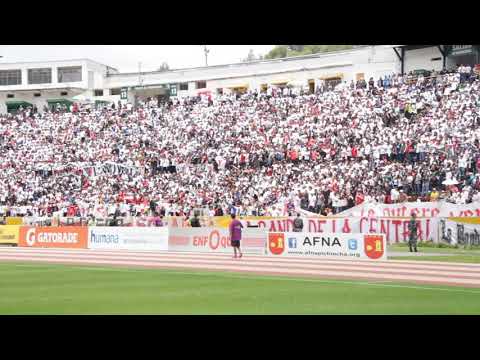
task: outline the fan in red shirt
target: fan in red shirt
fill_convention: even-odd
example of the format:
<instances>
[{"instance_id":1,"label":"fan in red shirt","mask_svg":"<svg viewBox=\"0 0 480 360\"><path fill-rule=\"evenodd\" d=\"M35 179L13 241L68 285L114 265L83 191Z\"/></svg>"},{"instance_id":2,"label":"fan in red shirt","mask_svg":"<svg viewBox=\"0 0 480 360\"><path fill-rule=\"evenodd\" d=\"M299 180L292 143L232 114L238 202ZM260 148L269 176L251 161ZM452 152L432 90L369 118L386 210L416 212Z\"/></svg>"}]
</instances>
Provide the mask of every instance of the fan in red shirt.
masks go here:
<instances>
[{"instance_id":1,"label":"fan in red shirt","mask_svg":"<svg viewBox=\"0 0 480 360\"><path fill-rule=\"evenodd\" d=\"M364 196L362 192L358 191L355 197L355 204L358 205L359 205L364 202Z\"/></svg>"},{"instance_id":2,"label":"fan in red shirt","mask_svg":"<svg viewBox=\"0 0 480 360\"><path fill-rule=\"evenodd\" d=\"M356 158L358 154L358 151L356 147L354 145L351 149L351 156L354 158Z\"/></svg>"},{"instance_id":3,"label":"fan in red shirt","mask_svg":"<svg viewBox=\"0 0 480 360\"><path fill-rule=\"evenodd\" d=\"M298 158L298 154L296 150L292 150L290 153L290 158L294 163Z\"/></svg>"},{"instance_id":4,"label":"fan in red shirt","mask_svg":"<svg viewBox=\"0 0 480 360\"><path fill-rule=\"evenodd\" d=\"M71 217L75 216L76 212L76 210L77 206L75 205L71 205L69 206L68 207L67 212L67 216L70 217Z\"/></svg>"}]
</instances>

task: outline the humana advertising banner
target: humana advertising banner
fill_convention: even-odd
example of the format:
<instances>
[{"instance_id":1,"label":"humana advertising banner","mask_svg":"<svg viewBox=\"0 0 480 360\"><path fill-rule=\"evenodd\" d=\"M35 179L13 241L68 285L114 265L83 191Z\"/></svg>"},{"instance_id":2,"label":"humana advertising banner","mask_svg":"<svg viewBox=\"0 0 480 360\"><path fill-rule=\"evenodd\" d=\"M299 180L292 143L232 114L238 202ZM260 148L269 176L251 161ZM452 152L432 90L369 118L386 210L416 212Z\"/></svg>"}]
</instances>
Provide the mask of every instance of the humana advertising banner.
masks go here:
<instances>
[{"instance_id":1,"label":"humana advertising banner","mask_svg":"<svg viewBox=\"0 0 480 360\"><path fill-rule=\"evenodd\" d=\"M333 233L309 233L287 232L270 232L268 235L267 254L275 256L304 256L347 259L385 260L387 259L385 238L383 234L363 234L353 233L349 234Z\"/></svg>"},{"instance_id":2,"label":"humana advertising banner","mask_svg":"<svg viewBox=\"0 0 480 360\"><path fill-rule=\"evenodd\" d=\"M164 227L149 228L147 227L138 228L124 227L88 227L88 247L92 249L118 249L141 250L168 250L168 228Z\"/></svg>"}]
</instances>

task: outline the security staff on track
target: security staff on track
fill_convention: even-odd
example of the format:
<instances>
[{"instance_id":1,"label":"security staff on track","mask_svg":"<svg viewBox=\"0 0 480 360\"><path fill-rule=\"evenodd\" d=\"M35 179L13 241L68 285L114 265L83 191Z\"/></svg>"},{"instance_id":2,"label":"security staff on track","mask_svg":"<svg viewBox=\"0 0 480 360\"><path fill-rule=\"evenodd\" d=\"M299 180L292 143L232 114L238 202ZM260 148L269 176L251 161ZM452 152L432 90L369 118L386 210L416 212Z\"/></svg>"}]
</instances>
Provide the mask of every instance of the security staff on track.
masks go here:
<instances>
[{"instance_id":1,"label":"security staff on track","mask_svg":"<svg viewBox=\"0 0 480 360\"><path fill-rule=\"evenodd\" d=\"M415 213L412 213L411 218L408 224L409 238L409 246L410 252L412 252L414 247L414 251L417 252L417 234L418 226Z\"/></svg>"}]
</instances>

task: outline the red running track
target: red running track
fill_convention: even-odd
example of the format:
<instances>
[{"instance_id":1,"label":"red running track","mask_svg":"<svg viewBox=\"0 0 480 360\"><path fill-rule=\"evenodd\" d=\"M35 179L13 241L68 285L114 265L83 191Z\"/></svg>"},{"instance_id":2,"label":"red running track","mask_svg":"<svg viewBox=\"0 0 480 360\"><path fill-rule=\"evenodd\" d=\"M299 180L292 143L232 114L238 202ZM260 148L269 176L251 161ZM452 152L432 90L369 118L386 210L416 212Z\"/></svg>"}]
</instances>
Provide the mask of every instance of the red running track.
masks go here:
<instances>
[{"instance_id":1,"label":"red running track","mask_svg":"<svg viewBox=\"0 0 480 360\"><path fill-rule=\"evenodd\" d=\"M292 257L282 257L251 255L246 255L241 259L233 259L231 255L223 254L116 250L83 250L0 247L0 261L95 265L168 269L194 269L206 271L223 271L254 274L337 279L347 279L369 281L392 281L470 287L480 287L480 264L452 263L425 261L405 261L399 260L377 261Z\"/></svg>"}]
</instances>

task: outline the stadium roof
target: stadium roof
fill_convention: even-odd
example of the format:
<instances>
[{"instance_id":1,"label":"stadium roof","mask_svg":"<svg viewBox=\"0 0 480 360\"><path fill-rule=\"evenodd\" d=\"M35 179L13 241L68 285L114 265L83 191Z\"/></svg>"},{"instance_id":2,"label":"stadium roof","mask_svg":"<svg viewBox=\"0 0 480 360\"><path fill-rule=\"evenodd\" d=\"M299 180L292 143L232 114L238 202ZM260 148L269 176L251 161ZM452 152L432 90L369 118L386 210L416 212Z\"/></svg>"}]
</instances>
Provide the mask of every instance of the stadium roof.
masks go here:
<instances>
[{"instance_id":1,"label":"stadium roof","mask_svg":"<svg viewBox=\"0 0 480 360\"><path fill-rule=\"evenodd\" d=\"M29 64L48 63L53 63L72 62L76 62L85 61L97 64L108 68L118 72L118 69L117 69L113 67L87 58L82 58L80 59L69 59L57 60L35 61L30 61L12 62L6 63L8 62L1 62L0 65L2 67L6 65L8 66L13 65Z\"/></svg>"}]
</instances>

